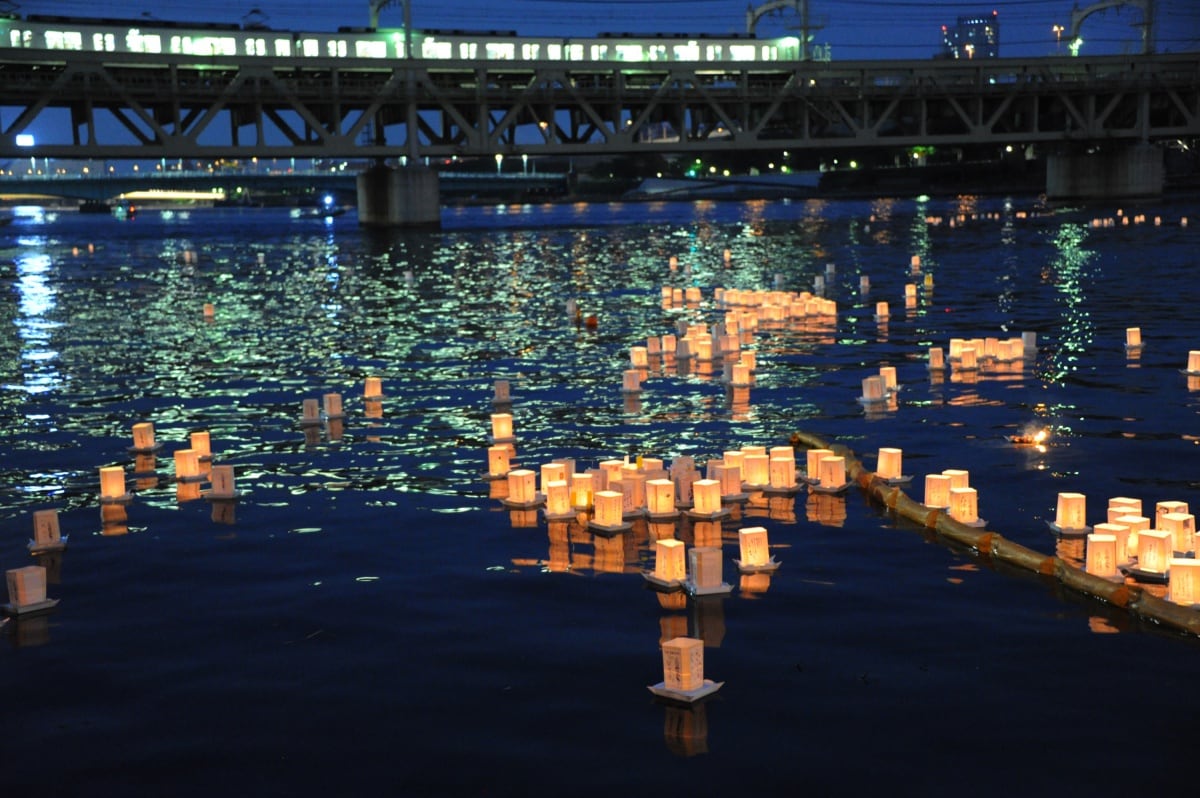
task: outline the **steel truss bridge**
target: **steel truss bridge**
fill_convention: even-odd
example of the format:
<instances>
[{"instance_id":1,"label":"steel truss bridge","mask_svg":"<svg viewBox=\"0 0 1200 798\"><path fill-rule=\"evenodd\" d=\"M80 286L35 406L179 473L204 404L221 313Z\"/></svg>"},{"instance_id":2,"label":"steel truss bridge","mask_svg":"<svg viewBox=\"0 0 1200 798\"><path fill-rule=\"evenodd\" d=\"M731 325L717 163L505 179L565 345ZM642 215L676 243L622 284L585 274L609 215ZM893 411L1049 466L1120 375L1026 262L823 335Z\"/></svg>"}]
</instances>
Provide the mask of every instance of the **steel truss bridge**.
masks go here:
<instances>
[{"instance_id":1,"label":"steel truss bridge","mask_svg":"<svg viewBox=\"0 0 1200 798\"><path fill-rule=\"evenodd\" d=\"M283 59L7 50L0 57L0 157L97 158L386 158L408 153L427 157L717 152L755 150L840 150L983 144L1049 146L1074 143L1139 142L1200 137L1200 53L1014 60L813 62L800 61L745 65L511 61L327 59L302 66Z\"/></svg>"}]
</instances>

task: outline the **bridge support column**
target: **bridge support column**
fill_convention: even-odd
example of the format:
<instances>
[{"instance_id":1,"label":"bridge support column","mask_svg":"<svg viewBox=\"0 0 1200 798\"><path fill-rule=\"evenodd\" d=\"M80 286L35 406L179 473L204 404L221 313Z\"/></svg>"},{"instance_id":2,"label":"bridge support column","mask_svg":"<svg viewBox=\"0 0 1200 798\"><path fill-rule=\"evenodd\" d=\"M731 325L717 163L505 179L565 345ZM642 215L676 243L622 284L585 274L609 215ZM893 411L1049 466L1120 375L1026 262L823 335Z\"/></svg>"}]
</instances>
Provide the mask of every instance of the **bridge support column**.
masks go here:
<instances>
[{"instance_id":1,"label":"bridge support column","mask_svg":"<svg viewBox=\"0 0 1200 798\"><path fill-rule=\"evenodd\" d=\"M1073 152L1049 154L1047 158L1046 185L1047 198L1053 200L1083 200L1132 198L1158 196L1162 194L1164 182L1163 151L1155 145L1140 144L1115 148L1105 148L1101 151L1090 153Z\"/></svg>"},{"instance_id":2,"label":"bridge support column","mask_svg":"<svg viewBox=\"0 0 1200 798\"><path fill-rule=\"evenodd\" d=\"M357 206L360 225L372 227L440 227L439 179L435 171L419 165L394 168L381 163L369 168L357 176Z\"/></svg>"}]
</instances>

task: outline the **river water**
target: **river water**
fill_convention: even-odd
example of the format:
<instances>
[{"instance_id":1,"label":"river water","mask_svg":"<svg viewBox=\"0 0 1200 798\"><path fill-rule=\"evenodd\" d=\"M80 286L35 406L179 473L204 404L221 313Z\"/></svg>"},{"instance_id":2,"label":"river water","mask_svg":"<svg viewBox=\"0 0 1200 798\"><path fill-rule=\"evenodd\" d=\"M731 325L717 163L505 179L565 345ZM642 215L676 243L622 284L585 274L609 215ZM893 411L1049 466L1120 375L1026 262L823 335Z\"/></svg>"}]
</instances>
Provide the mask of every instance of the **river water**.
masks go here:
<instances>
[{"instance_id":1,"label":"river water","mask_svg":"<svg viewBox=\"0 0 1200 798\"><path fill-rule=\"evenodd\" d=\"M34 511L55 507L70 548L36 560L47 567L53 613L8 621L0 654L6 729L0 785L48 795L392 795L837 794L1150 794L1191 784L1198 644L944 542L852 491L755 499L715 526L679 521L672 533L687 543L720 541L729 596L684 600L647 589L655 552L645 520L612 539L503 505L486 479L494 381L510 380L518 465L573 458L579 470L624 457L712 459L733 448L782 445L799 429L850 447L870 467L880 447L901 447L910 497L922 500L924 474L966 468L988 527L1032 549L1078 557L1050 533L1059 491L1085 493L1092 524L1115 495L1200 504L1200 384L1181 373L1200 341L1195 285L1200 203L1189 197L1130 207L1042 208L1035 198L558 205L446 209L441 232L371 233L350 214L326 221L274 209L143 209L127 220L24 207L1 232L0 565L25 567ZM653 363L639 395L621 393L631 347L689 324L720 322L716 288L813 290L819 277L839 309L834 322L764 326L742 339L758 360L752 388L734 392L715 369ZM656 700L646 687L663 680L660 642L680 635L704 639L704 676L725 684L717 694L688 708ZM1039 349L1017 365L930 373L926 352L955 338L1018 336L1034 332ZM206 429L218 464L235 467L238 503L207 502L174 477L173 452ZM762 525L782 567L768 578L739 578L737 530ZM298 426L303 400L341 393L347 418L323 427ZM862 380L894 365L901 388L892 407L864 407ZM133 500L101 509L98 468L124 466ZM150 421L162 446L151 465L129 453L132 424ZM1005 437L1035 426L1052 430L1045 448L1015 447ZM662 286L701 289L699 305L664 304ZM382 377L382 403L362 400L366 377ZM1140 327L1144 349L1126 351L1125 328Z\"/></svg>"}]
</instances>

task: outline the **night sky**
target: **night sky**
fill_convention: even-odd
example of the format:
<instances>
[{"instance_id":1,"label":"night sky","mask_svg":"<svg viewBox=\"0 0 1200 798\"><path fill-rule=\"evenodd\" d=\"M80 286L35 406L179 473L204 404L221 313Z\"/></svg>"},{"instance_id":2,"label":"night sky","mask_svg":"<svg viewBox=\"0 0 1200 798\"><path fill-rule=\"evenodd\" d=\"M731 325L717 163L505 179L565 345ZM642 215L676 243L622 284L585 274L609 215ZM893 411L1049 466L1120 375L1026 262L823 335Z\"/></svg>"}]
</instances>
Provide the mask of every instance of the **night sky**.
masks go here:
<instances>
[{"instance_id":1,"label":"night sky","mask_svg":"<svg viewBox=\"0 0 1200 798\"><path fill-rule=\"evenodd\" d=\"M829 45L835 60L887 58L929 59L939 48L941 25L953 25L958 16L999 13L1002 57L1034 57L1056 53L1054 25L1068 26L1075 0L1013 0L984 4L952 0L810 0L811 22L823 28L813 31L813 44ZM413 0L413 27L482 30L514 30L521 34L586 36L601 32L727 33L745 31L746 0L467 0ZM192 0L139 0L98 4L93 0L31 1L20 2L19 12L91 16L99 14L131 19L149 13L164 19L236 22L256 6L267 15L270 27L281 29L333 30L342 25L364 26L368 21L367 0L348 0L336 3L295 0L214 0L200 4ZM1082 55L1139 53L1141 11L1122 7L1095 14L1084 23ZM1200 3L1195 0L1158 0L1157 51L1179 52L1200 50ZM760 22L759 35L794 33L800 18L791 13ZM400 26L400 5L384 10L382 25Z\"/></svg>"}]
</instances>

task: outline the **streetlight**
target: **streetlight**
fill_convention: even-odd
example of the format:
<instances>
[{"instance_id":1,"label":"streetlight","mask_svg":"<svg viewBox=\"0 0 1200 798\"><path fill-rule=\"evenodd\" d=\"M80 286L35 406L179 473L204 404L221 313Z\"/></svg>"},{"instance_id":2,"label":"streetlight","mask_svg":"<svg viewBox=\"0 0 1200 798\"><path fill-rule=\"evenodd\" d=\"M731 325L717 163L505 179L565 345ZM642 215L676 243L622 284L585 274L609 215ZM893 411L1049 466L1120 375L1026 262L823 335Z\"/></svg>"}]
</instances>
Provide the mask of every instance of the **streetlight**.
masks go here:
<instances>
[{"instance_id":1,"label":"streetlight","mask_svg":"<svg viewBox=\"0 0 1200 798\"><path fill-rule=\"evenodd\" d=\"M967 43L964 47L967 54L969 60L973 59L973 56L975 48L972 43Z\"/></svg>"},{"instance_id":2,"label":"streetlight","mask_svg":"<svg viewBox=\"0 0 1200 798\"><path fill-rule=\"evenodd\" d=\"M1056 35L1056 54L1061 54L1061 33L1065 30L1063 26L1056 23L1052 28L1052 32Z\"/></svg>"},{"instance_id":3,"label":"streetlight","mask_svg":"<svg viewBox=\"0 0 1200 798\"><path fill-rule=\"evenodd\" d=\"M499 175L501 174L502 168L503 155L500 153L496 153L494 157L496 165L497 173Z\"/></svg>"},{"instance_id":4,"label":"streetlight","mask_svg":"<svg viewBox=\"0 0 1200 798\"><path fill-rule=\"evenodd\" d=\"M521 157L522 163L523 175L528 175L528 163L529 157L527 153L522 153Z\"/></svg>"}]
</instances>

